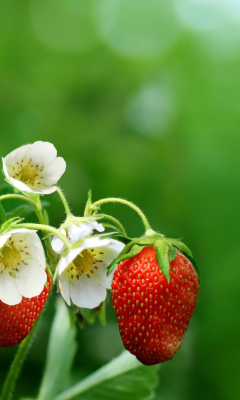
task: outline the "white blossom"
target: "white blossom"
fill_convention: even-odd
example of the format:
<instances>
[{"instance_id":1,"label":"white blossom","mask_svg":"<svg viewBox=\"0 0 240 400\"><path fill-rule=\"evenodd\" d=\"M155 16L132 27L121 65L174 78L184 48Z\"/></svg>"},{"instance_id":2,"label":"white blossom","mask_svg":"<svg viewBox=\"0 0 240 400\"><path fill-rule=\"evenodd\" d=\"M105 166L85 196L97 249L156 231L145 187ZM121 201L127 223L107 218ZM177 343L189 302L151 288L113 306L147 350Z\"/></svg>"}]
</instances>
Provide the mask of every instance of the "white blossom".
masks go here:
<instances>
[{"instance_id":1,"label":"white blossom","mask_svg":"<svg viewBox=\"0 0 240 400\"><path fill-rule=\"evenodd\" d=\"M54 145L48 142L37 141L35 143L22 146L9 153L6 157L2 159L3 163L3 170L6 177L10 184L22 192L27 192L39 194L49 194L57 190L57 186L55 185L66 169L66 163L62 157L57 157L57 151L54 146Z\"/></svg>"},{"instance_id":2,"label":"white blossom","mask_svg":"<svg viewBox=\"0 0 240 400\"><path fill-rule=\"evenodd\" d=\"M69 229L61 229L60 232L67 237L68 237L69 241L73 244L80 240L85 238L89 235L91 234L94 229L98 231L98 232L102 232L104 231L104 227L96 221L87 221L89 222L85 222L77 223L76 226L73 222L68 228ZM55 235L54 235L51 243L53 250L59 254L61 254L64 248L64 244L62 240Z\"/></svg>"},{"instance_id":3,"label":"white blossom","mask_svg":"<svg viewBox=\"0 0 240 400\"><path fill-rule=\"evenodd\" d=\"M75 305L79 307L92 309L98 306L106 297L106 289L110 289L113 276L113 272L107 277L107 268L111 262L115 259L124 247L124 244L114 239L101 239L97 237L95 238L87 238L77 247L70 250L68 254L60 260L58 267L59 281L59 285L61 293L67 304L70 306L71 302Z\"/></svg>"},{"instance_id":4,"label":"white blossom","mask_svg":"<svg viewBox=\"0 0 240 400\"><path fill-rule=\"evenodd\" d=\"M39 295L42 291L47 280L47 275L45 270L46 266L45 253L40 239L35 231L26 229L16 229L0 235L0 300L9 305L14 305L18 304L22 301L22 297L31 298Z\"/></svg>"}]
</instances>

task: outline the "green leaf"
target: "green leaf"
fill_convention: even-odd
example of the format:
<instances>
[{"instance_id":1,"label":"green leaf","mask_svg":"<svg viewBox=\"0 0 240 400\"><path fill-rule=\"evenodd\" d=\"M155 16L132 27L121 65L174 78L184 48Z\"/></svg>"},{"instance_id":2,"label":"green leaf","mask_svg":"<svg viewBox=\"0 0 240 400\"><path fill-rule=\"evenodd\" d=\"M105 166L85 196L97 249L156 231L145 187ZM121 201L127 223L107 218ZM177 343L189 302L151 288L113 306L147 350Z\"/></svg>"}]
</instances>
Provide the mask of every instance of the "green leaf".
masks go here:
<instances>
[{"instance_id":1,"label":"green leaf","mask_svg":"<svg viewBox=\"0 0 240 400\"><path fill-rule=\"evenodd\" d=\"M48 343L47 359L44 373L39 393L37 400L51 400L59 393L68 387L70 382L70 371L77 348L75 337L76 337L76 327L71 327L71 323L67 307L62 299L59 298L57 302L57 308L50 334L49 345Z\"/></svg>"},{"instance_id":2,"label":"green leaf","mask_svg":"<svg viewBox=\"0 0 240 400\"><path fill-rule=\"evenodd\" d=\"M48 213L45 208L43 211L43 216L44 222L46 225L50 225L49 222L49 218Z\"/></svg>"},{"instance_id":3,"label":"green leaf","mask_svg":"<svg viewBox=\"0 0 240 400\"><path fill-rule=\"evenodd\" d=\"M5 224L6 218L6 214L4 209L0 201L0 224L1 226L4 222Z\"/></svg>"},{"instance_id":4,"label":"green leaf","mask_svg":"<svg viewBox=\"0 0 240 400\"><path fill-rule=\"evenodd\" d=\"M134 241L135 240L125 235L120 234L119 232L116 232L112 234L111 237L124 243L127 244Z\"/></svg>"},{"instance_id":5,"label":"green leaf","mask_svg":"<svg viewBox=\"0 0 240 400\"><path fill-rule=\"evenodd\" d=\"M176 247L183 253L190 257L193 257L191 250L183 243L180 241L176 239L167 239L168 242L172 244Z\"/></svg>"},{"instance_id":6,"label":"green leaf","mask_svg":"<svg viewBox=\"0 0 240 400\"><path fill-rule=\"evenodd\" d=\"M14 228L18 225L17 224L24 220L21 218L15 217L13 218L12 218L3 223L3 225L1 227L1 232L3 232L7 230L10 226L11 224L13 229Z\"/></svg>"},{"instance_id":7,"label":"green leaf","mask_svg":"<svg viewBox=\"0 0 240 400\"><path fill-rule=\"evenodd\" d=\"M108 270L107 275L111 275L110 274L118 263L121 261L126 254L131 248L133 246L134 242L130 242L125 246L119 254L118 257L111 262L107 268Z\"/></svg>"},{"instance_id":8,"label":"green leaf","mask_svg":"<svg viewBox=\"0 0 240 400\"><path fill-rule=\"evenodd\" d=\"M84 319L85 320L91 325L94 323L96 314L96 308L92 309L83 308L79 308L80 313L81 315Z\"/></svg>"},{"instance_id":9,"label":"green leaf","mask_svg":"<svg viewBox=\"0 0 240 400\"><path fill-rule=\"evenodd\" d=\"M157 371L160 366L144 366L132 355L126 351L118 357L104 366L88 377L68 390L62 393L52 400L69 400L73 399L78 400L124 400L149 400L154 398L154 389L158 382L158 378Z\"/></svg>"},{"instance_id":10,"label":"green leaf","mask_svg":"<svg viewBox=\"0 0 240 400\"><path fill-rule=\"evenodd\" d=\"M0 187L0 194L2 195L12 193L14 192L12 185L9 182L5 181ZM5 175L3 169L2 171L3 175Z\"/></svg>"},{"instance_id":11,"label":"green leaf","mask_svg":"<svg viewBox=\"0 0 240 400\"><path fill-rule=\"evenodd\" d=\"M174 260L175 260L175 259L177 255L177 248L173 246L170 244L169 245L169 256L170 262Z\"/></svg>"},{"instance_id":12,"label":"green leaf","mask_svg":"<svg viewBox=\"0 0 240 400\"><path fill-rule=\"evenodd\" d=\"M21 217L25 217L27 216L34 211L34 208L30 205L26 204L22 204L10 212L7 212L6 214L8 219L21 216Z\"/></svg>"},{"instance_id":13,"label":"green leaf","mask_svg":"<svg viewBox=\"0 0 240 400\"><path fill-rule=\"evenodd\" d=\"M170 281L170 264L168 252L169 251L169 247L165 240L157 240L154 245L157 259L158 261L159 267L160 267L168 282Z\"/></svg>"},{"instance_id":14,"label":"green leaf","mask_svg":"<svg viewBox=\"0 0 240 400\"><path fill-rule=\"evenodd\" d=\"M98 312L97 314L100 321L102 325L106 325L106 300L102 302L98 308Z\"/></svg>"},{"instance_id":15,"label":"green leaf","mask_svg":"<svg viewBox=\"0 0 240 400\"><path fill-rule=\"evenodd\" d=\"M20 400L35 400L33 398L23 397L22 396Z\"/></svg>"}]
</instances>

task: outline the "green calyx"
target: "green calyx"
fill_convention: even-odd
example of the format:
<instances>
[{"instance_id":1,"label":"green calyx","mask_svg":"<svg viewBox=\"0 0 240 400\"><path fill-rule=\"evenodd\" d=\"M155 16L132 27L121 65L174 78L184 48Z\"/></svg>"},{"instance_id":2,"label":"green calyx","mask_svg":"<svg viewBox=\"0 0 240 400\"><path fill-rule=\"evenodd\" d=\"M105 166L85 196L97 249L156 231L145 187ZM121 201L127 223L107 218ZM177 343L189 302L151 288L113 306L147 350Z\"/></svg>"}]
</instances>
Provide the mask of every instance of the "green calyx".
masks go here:
<instances>
[{"instance_id":1,"label":"green calyx","mask_svg":"<svg viewBox=\"0 0 240 400\"><path fill-rule=\"evenodd\" d=\"M111 273L119 262L133 257L139 253L145 246L154 246L155 251L159 267L162 271L168 282L170 281L170 262L176 259L177 249L188 258L191 262L197 275L199 284L201 280L201 276L199 268L194 258L190 249L183 243L179 240L164 237L163 235L153 231L152 229L147 230L145 235L139 238L134 238L132 239L124 235L114 234L113 238L121 241L126 244L126 245L122 251L114 261L109 265L108 270L108 275Z\"/></svg>"}]
</instances>

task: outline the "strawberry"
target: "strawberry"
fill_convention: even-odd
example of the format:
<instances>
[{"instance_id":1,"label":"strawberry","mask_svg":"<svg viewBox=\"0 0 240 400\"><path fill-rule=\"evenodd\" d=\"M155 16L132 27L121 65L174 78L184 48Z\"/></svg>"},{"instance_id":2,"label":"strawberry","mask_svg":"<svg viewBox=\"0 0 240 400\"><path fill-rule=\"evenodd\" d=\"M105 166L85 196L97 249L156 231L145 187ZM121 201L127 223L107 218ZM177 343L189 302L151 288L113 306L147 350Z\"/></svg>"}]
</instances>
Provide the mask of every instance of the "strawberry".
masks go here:
<instances>
[{"instance_id":1,"label":"strawberry","mask_svg":"<svg viewBox=\"0 0 240 400\"><path fill-rule=\"evenodd\" d=\"M133 354L145 365L152 365L169 360L174 356L180 347L195 307L199 288L198 276L194 269L190 250L182 243L172 239L164 239L159 236L153 240L154 245L140 247L134 251L135 255L131 257L131 252L127 256L123 256L115 272L112 284L113 305L117 315L117 319L123 343L126 349ZM179 252L179 248L184 251Z\"/></svg>"},{"instance_id":2,"label":"strawberry","mask_svg":"<svg viewBox=\"0 0 240 400\"><path fill-rule=\"evenodd\" d=\"M6 304L0 301L0 347L9 347L13 346L22 342L24 338L28 335L32 328L35 322L42 310L44 306L48 296L51 286L51 282L48 272L48 281L40 295L32 298L27 298L23 297L21 302L19 304L12 306Z\"/></svg>"}]
</instances>

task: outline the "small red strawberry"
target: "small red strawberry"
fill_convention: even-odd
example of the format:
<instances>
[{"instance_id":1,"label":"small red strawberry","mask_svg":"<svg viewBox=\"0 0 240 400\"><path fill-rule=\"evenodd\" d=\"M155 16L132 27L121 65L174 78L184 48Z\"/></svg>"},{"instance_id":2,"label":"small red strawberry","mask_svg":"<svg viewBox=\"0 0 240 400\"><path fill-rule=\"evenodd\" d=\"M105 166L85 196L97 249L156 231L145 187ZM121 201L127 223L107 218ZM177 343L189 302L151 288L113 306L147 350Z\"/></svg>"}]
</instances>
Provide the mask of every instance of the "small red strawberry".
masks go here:
<instances>
[{"instance_id":1,"label":"small red strawberry","mask_svg":"<svg viewBox=\"0 0 240 400\"><path fill-rule=\"evenodd\" d=\"M32 298L27 298L23 297L21 303L13 306L8 305L0 301L0 347L9 347L13 346L22 342L24 338L28 335L32 328L35 322L42 310L44 306L48 296L51 286L51 282L48 272L48 276L47 285L45 285L43 290L40 295Z\"/></svg>"},{"instance_id":2,"label":"small red strawberry","mask_svg":"<svg viewBox=\"0 0 240 400\"><path fill-rule=\"evenodd\" d=\"M155 245L141 247L137 246L132 247L134 256L128 255L121 255L122 259L115 272L112 284L113 305L117 315L117 319L123 343L126 349L137 357L143 364L152 365L169 360L176 354L182 343L190 319L193 314L199 289L198 277L193 267L194 261L188 248L182 243L172 239L163 238L160 234L151 242Z\"/></svg>"}]
</instances>

